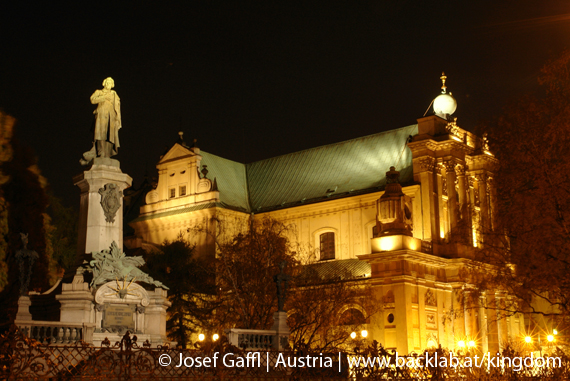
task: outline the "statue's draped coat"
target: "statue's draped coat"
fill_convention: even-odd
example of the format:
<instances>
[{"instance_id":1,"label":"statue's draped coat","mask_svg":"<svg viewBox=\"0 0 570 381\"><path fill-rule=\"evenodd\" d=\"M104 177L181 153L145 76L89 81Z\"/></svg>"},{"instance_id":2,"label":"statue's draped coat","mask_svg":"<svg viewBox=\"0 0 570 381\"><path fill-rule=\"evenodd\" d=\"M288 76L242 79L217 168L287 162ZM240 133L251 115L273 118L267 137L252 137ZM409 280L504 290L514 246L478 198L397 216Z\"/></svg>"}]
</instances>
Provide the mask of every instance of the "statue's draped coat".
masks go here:
<instances>
[{"instance_id":1,"label":"statue's draped coat","mask_svg":"<svg viewBox=\"0 0 570 381\"><path fill-rule=\"evenodd\" d=\"M120 143L119 142L118 132L121 127L120 99L116 92L112 90L107 91L103 90L96 90L90 98L92 104L97 104L98 106L94 112L95 116L94 140L108 141L114 145L113 150L115 154ZM110 101L105 97L110 93L112 97L112 101Z\"/></svg>"}]
</instances>

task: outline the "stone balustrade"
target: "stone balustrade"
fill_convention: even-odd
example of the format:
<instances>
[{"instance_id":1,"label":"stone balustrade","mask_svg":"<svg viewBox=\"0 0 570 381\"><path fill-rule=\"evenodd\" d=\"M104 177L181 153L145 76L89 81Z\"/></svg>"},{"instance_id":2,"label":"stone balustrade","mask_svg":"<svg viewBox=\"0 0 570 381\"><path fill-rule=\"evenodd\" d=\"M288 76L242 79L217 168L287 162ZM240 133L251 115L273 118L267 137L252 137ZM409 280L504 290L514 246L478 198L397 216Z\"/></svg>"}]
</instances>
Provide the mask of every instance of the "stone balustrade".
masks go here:
<instances>
[{"instance_id":1,"label":"stone balustrade","mask_svg":"<svg viewBox=\"0 0 570 381\"><path fill-rule=\"evenodd\" d=\"M78 343L82 341L92 345L93 339L93 335L95 324L91 323L76 324L70 323L50 321L20 321L16 320L15 324L23 334L43 344L56 345L66 345Z\"/></svg>"},{"instance_id":2,"label":"stone balustrade","mask_svg":"<svg viewBox=\"0 0 570 381\"><path fill-rule=\"evenodd\" d=\"M253 350L268 349L272 348L277 332L273 330L260 330L238 329L234 328L226 331L229 341L233 345L246 350Z\"/></svg>"}]
</instances>

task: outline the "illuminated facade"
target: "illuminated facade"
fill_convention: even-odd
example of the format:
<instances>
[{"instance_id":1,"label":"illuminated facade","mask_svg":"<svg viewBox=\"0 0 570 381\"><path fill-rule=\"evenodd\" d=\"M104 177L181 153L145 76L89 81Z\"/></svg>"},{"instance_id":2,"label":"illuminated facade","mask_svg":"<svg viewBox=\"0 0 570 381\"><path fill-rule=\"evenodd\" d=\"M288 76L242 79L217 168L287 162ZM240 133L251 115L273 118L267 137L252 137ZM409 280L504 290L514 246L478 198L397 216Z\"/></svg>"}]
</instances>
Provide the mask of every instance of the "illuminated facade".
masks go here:
<instances>
[{"instance_id":1,"label":"illuminated facade","mask_svg":"<svg viewBox=\"0 0 570 381\"><path fill-rule=\"evenodd\" d=\"M470 286L463 275L467 269L480 265L471 259L476 248L482 244L478 231L493 224L496 198L493 183L496 160L489 150L485 137L478 137L460 128L450 115L456 106L452 97L445 93L445 81L442 93L434 102L435 115L419 118L417 124L390 131L281 156L245 165L216 156L184 143L182 137L158 163L158 186L146 195L146 204L140 208L140 215L130 222L137 238L124 241L127 246L137 246L142 242L159 244L166 239L172 240L192 226L200 225L217 234L222 223L237 229L249 218L268 216L295 227L291 239L316 249L318 262L324 263L335 262L337 267L360 260L359 274L353 274L370 282L383 305L382 311L372 317L366 328L370 340L376 340L386 347L404 353L417 352L435 344L455 350L459 341L472 342L482 351L496 351L521 333L525 320L519 315L498 319L496 311L471 305L458 315L449 313L462 307L457 297L469 291ZM215 246L210 234L192 236L201 255L215 253ZM486 293L487 300L502 299L504 295Z\"/></svg>"}]
</instances>

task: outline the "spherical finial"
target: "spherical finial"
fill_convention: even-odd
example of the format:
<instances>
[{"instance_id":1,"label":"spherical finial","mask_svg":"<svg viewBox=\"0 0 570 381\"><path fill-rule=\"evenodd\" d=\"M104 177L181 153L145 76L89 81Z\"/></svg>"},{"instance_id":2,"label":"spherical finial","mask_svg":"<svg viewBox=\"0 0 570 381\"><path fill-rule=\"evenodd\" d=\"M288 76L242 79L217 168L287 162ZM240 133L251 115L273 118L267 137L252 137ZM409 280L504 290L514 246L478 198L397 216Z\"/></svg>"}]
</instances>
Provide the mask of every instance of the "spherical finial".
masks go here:
<instances>
[{"instance_id":1,"label":"spherical finial","mask_svg":"<svg viewBox=\"0 0 570 381\"><path fill-rule=\"evenodd\" d=\"M183 131L179 131L178 133L181 141L182 139L183 141Z\"/></svg>"},{"instance_id":2,"label":"spherical finial","mask_svg":"<svg viewBox=\"0 0 570 381\"><path fill-rule=\"evenodd\" d=\"M447 94L441 94L437 97L436 97L433 103L434 113L440 116L450 115L454 113L457 107L457 103L455 99L451 95Z\"/></svg>"}]
</instances>

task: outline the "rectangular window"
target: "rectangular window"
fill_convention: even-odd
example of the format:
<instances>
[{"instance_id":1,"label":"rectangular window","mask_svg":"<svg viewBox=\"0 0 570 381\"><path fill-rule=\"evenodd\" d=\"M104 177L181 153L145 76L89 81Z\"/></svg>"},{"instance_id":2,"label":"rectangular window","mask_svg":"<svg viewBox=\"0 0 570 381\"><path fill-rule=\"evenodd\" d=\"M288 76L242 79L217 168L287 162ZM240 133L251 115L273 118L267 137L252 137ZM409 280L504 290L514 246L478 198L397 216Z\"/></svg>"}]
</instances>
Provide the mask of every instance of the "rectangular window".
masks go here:
<instances>
[{"instance_id":1,"label":"rectangular window","mask_svg":"<svg viewBox=\"0 0 570 381\"><path fill-rule=\"evenodd\" d=\"M186 194L186 185L184 185L179 187L179 196L185 196Z\"/></svg>"},{"instance_id":2,"label":"rectangular window","mask_svg":"<svg viewBox=\"0 0 570 381\"><path fill-rule=\"evenodd\" d=\"M176 197L176 193L175 188L171 188L170 191L170 198L174 198Z\"/></svg>"},{"instance_id":3,"label":"rectangular window","mask_svg":"<svg viewBox=\"0 0 570 381\"><path fill-rule=\"evenodd\" d=\"M335 259L335 237L333 232L328 232L320 235L320 256L321 260Z\"/></svg>"}]
</instances>

